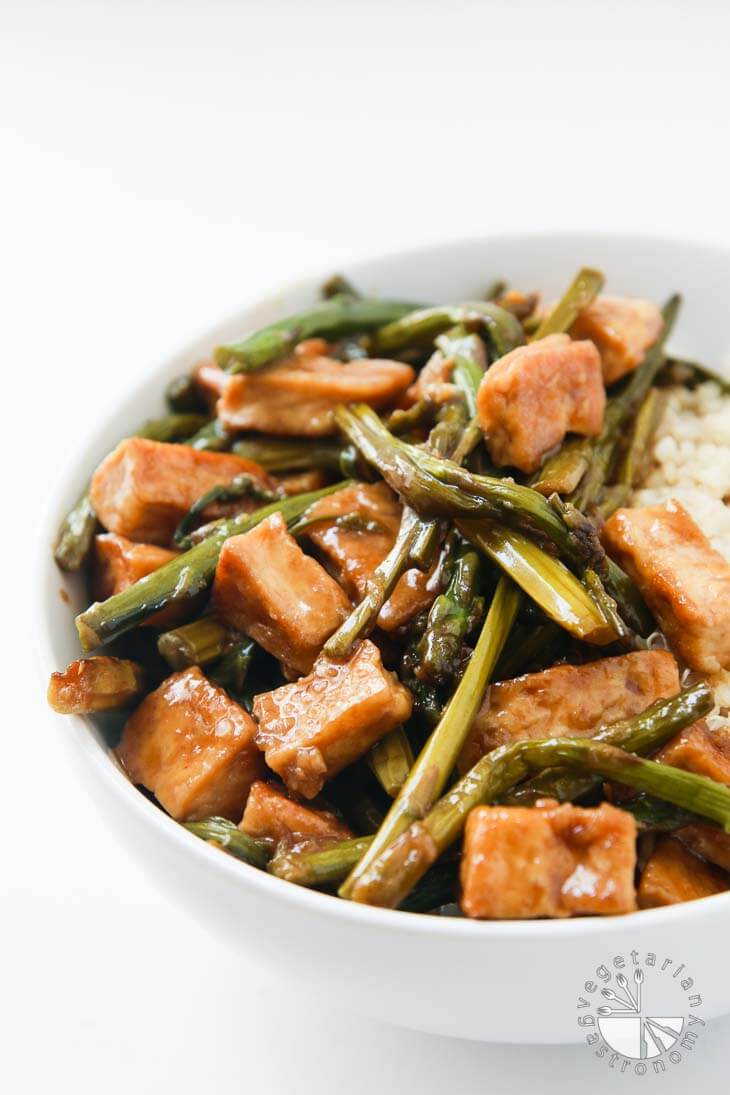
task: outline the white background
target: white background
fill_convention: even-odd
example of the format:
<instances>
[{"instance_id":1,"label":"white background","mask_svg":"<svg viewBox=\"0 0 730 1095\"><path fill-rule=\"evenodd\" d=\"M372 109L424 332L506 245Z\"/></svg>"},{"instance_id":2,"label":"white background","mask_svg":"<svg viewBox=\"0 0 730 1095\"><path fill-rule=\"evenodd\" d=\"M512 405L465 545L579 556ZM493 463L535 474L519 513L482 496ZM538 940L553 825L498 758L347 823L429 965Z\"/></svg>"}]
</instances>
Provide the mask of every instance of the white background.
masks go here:
<instances>
[{"instance_id":1,"label":"white background","mask_svg":"<svg viewBox=\"0 0 730 1095\"><path fill-rule=\"evenodd\" d=\"M730 242L728 203L729 9L725 2L623 3L373 1L74 3L0 2L0 344L3 356L3 668L0 977L0 1090L16 1095L152 1092L422 1092L601 1091L633 1085L674 1093L701 1084L706 1093L726 1090L729 1019L713 1025L688 1061L670 1075L634 1081L612 1075L585 1050L492 1047L422 1036L320 1009L225 948L157 891L93 812L64 744L64 725L45 711L33 667L34 620L26 608L36 515L84 430L163 354L260 291L310 268L334 269L357 254L498 228L563 227L632 228Z\"/></svg>"}]
</instances>

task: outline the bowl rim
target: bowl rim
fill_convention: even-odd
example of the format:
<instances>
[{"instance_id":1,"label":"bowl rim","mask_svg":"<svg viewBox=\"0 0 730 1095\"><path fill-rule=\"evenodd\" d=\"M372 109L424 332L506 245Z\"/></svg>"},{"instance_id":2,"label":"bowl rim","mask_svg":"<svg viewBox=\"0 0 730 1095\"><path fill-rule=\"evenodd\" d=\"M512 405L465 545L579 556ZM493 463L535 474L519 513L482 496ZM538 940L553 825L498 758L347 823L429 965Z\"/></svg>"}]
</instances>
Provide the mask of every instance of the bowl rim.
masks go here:
<instances>
[{"instance_id":1,"label":"bowl rim","mask_svg":"<svg viewBox=\"0 0 730 1095\"><path fill-rule=\"evenodd\" d=\"M596 916L561 919L493 921L404 912L347 901L284 880L249 865L199 839L152 802L131 783L113 757L89 731L92 721L84 716L55 716L70 725L75 745L96 778L146 824L154 826L162 842L177 845L181 852L196 857L202 868L220 872L236 887L255 887L263 896L288 902L292 908L369 928L391 929L399 933L488 941L513 939L532 942L566 940L601 935L608 940L623 934L639 914L641 927L651 930L655 925L691 924L711 916L726 916L730 902L730 892L669 906L606 917ZM730 246L717 242L657 233L593 231L587 228L491 232L476 237L444 238L418 245L361 253L341 265L356 280L360 269L375 263L391 263L403 258L411 260L493 243L522 245L535 240L560 243L658 246L730 258ZM32 570L36 575L35 644L42 675L56 670L50 636L49 613L52 604L45 595L47 574L60 578L50 551L58 526L58 491L68 492L70 481L79 474L82 457L101 440L113 419L112 409L98 415L98 426L74 446L59 468L37 524L36 549ZM247 322L242 317L260 307L276 307L277 299L292 291L316 286L328 276L313 264L293 278L243 298L237 310L197 334L175 343L173 349L157 357L125 396L125 403L143 399L151 377L165 372L180 356L194 354L199 343L212 343L220 329Z\"/></svg>"}]
</instances>

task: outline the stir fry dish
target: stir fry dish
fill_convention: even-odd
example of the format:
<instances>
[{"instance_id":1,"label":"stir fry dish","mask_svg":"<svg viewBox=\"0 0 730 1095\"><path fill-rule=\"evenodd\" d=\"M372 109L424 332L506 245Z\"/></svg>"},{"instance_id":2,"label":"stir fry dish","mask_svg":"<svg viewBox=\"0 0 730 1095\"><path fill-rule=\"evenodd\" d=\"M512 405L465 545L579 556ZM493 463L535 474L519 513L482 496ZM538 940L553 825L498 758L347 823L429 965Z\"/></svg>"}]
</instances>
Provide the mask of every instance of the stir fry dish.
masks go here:
<instances>
[{"instance_id":1,"label":"stir fry dish","mask_svg":"<svg viewBox=\"0 0 730 1095\"><path fill-rule=\"evenodd\" d=\"M189 832L253 868L342 899L413 912L499 920L624 914L730 890L730 384L704 366L672 356L666 346L681 305L605 295L603 274L585 267L557 300L546 300L532 287L496 285L479 299L447 304L366 298L341 277L330 279L315 307L220 347L167 388L168 413L121 440L100 464L60 531L54 555L60 569L84 574L91 603L75 620L83 656L50 679L48 701L57 712L93 715L128 778Z\"/></svg>"}]
</instances>

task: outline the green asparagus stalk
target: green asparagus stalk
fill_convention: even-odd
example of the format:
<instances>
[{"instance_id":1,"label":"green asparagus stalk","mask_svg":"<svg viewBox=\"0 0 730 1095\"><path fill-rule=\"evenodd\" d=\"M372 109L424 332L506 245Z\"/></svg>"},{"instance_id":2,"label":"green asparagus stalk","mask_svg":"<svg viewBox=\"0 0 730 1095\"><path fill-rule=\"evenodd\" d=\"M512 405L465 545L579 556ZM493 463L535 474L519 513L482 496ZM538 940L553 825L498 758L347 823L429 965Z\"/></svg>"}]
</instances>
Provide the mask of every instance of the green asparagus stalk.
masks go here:
<instances>
[{"instance_id":1,"label":"green asparagus stalk","mask_svg":"<svg viewBox=\"0 0 730 1095\"><path fill-rule=\"evenodd\" d=\"M546 497L556 493L562 496L571 494L578 486L590 463L589 446L585 438L573 438L565 443L553 456L548 458L531 480L531 486Z\"/></svg>"},{"instance_id":2,"label":"green asparagus stalk","mask_svg":"<svg viewBox=\"0 0 730 1095\"><path fill-rule=\"evenodd\" d=\"M410 346L432 343L438 336L450 328L460 326L483 331L495 357L500 357L523 343L524 337L521 325L514 315L491 302L473 301L458 304L419 309L403 315L377 330L372 337L374 351L383 354L391 354L399 352Z\"/></svg>"},{"instance_id":3,"label":"green asparagus stalk","mask_svg":"<svg viewBox=\"0 0 730 1095\"><path fill-rule=\"evenodd\" d=\"M257 463L270 472L277 473L316 469L338 472L341 453L341 447L329 444L324 441L310 442L298 439L276 439L275 438L244 439L234 442L231 452Z\"/></svg>"},{"instance_id":4,"label":"green asparagus stalk","mask_svg":"<svg viewBox=\"0 0 730 1095\"><path fill-rule=\"evenodd\" d=\"M79 572L89 556L97 526L97 520L87 487L77 502L62 523L54 549L54 558L60 569L70 573ZM177 441L197 431L207 420L205 415L185 413L167 415L159 419L146 421L134 436L165 442Z\"/></svg>"},{"instance_id":5,"label":"green asparagus stalk","mask_svg":"<svg viewBox=\"0 0 730 1095\"><path fill-rule=\"evenodd\" d=\"M505 650L496 667L494 677L496 681L508 680L515 677L536 661L546 664L549 658L551 662L556 661L555 652L556 640L566 632L550 620L530 625L518 623Z\"/></svg>"},{"instance_id":6,"label":"green asparagus stalk","mask_svg":"<svg viewBox=\"0 0 730 1095\"><path fill-rule=\"evenodd\" d=\"M418 647L419 676L425 681L435 684L446 684L458 670L460 654L472 620L472 611L481 569L479 557L468 545L463 544L457 549L449 583L444 593L437 597L430 611L426 627Z\"/></svg>"},{"instance_id":7,"label":"green asparagus stalk","mask_svg":"<svg viewBox=\"0 0 730 1095\"><path fill-rule=\"evenodd\" d=\"M166 565L103 602L93 604L75 619L83 649L89 650L122 634L168 605L186 603L207 588L212 580L221 547L229 537L249 531L272 514L278 512L290 524L318 500L349 485L347 480L314 492L298 495L269 504L251 514L237 516L217 526L209 537Z\"/></svg>"},{"instance_id":8,"label":"green asparagus stalk","mask_svg":"<svg viewBox=\"0 0 730 1095\"><path fill-rule=\"evenodd\" d=\"M202 820L183 823L186 829L204 841L216 844L233 856L252 866L265 868L273 851L272 841L253 839L237 827L233 822L221 817L210 817Z\"/></svg>"},{"instance_id":9,"label":"green asparagus stalk","mask_svg":"<svg viewBox=\"0 0 730 1095\"><path fill-rule=\"evenodd\" d=\"M251 639L245 636L239 636L221 658L210 670L208 675L213 682L224 688L236 699L242 697L252 659L258 645Z\"/></svg>"},{"instance_id":10,"label":"green asparagus stalk","mask_svg":"<svg viewBox=\"0 0 730 1095\"><path fill-rule=\"evenodd\" d=\"M622 720L598 731L594 736L594 740L619 747L629 752L641 754L652 754L675 735L710 712L714 702L712 693L706 682L701 682L672 697L658 700L632 719ZM563 770L546 770L513 790L503 800L510 804L531 804L541 798L552 797L562 801L572 801L598 789L602 780L595 775Z\"/></svg>"},{"instance_id":11,"label":"green asparagus stalk","mask_svg":"<svg viewBox=\"0 0 730 1095\"><path fill-rule=\"evenodd\" d=\"M403 727L397 727L372 747L368 756L369 764L379 783L389 797L395 798L406 780L414 759L409 740Z\"/></svg>"},{"instance_id":12,"label":"green asparagus stalk","mask_svg":"<svg viewBox=\"0 0 730 1095\"><path fill-rule=\"evenodd\" d=\"M341 841L324 848L312 850L295 846L291 848L281 847L268 865L269 872L280 878L305 886L321 886L341 882L367 850L373 839L370 835Z\"/></svg>"},{"instance_id":13,"label":"green asparagus stalk","mask_svg":"<svg viewBox=\"0 0 730 1095\"><path fill-rule=\"evenodd\" d=\"M191 546L188 535L193 526L209 506L217 502L224 503L245 498L251 498L264 502L275 502L282 497L281 491L268 489L254 476L244 471L228 483L216 485L195 501L178 525L173 534L173 541L177 547L188 549Z\"/></svg>"},{"instance_id":14,"label":"green asparagus stalk","mask_svg":"<svg viewBox=\"0 0 730 1095\"><path fill-rule=\"evenodd\" d=\"M640 831L659 832L670 832L691 825L700 823L707 824L705 820L692 813L648 795L642 794L631 800L621 803L621 808L634 816Z\"/></svg>"},{"instance_id":15,"label":"green asparagus stalk","mask_svg":"<svg viewBox=\"0 0 730 1095\"><path fill-rule=\"evenodd\" d=\"M503 576L499 582L483 628L465 672L442 717L413 765L405 782L368 850L340 889L340 896L356 899L361 890L367 890L371 882L373 866L386 848L415 820L424 816L439 796L453 768L480 704L517 612L520 596L515 586Z\"/></svg>"},{"instance_id":16,"label":"green asparagus stalk","mask_svg":"<svg viewBox=\"0 0 730 1095\"><path fill-rule=\"evenodd\" d=\"M262 368L291 352L299 342L314 337L333 339L382 327L411 313L417 305L401 301L355 298L349 293L340 293L309 311L294 315L270 325L237 342L218 347L215 352L216 362L230 373L246 372Z\"/></svg>"},{"instance_id":17,"label":"green asparagus stalk","mask_svg":"<svg viewBox=\"0 0 730 1095\"><path fill-rule=\"evenodd\" d=\"M580 270L566 292L551 311L543 320L534 335L536 341L552 334L565 332L569 330L582 310L590 304L600 292L604 284L604 277L601 272L587 267Z\"/></svg>"},{"instance_id":18,"label":"green asparagus stalk","mask_svg":"<svg viewBox=\"0 0 730 1095\"><path fill-rule=\"evenodd\" d=\"M222 657L230 641L230 631L213 616L204 616L187 624L161 634L157 643L159 652L174 671L197 665L206 665Z\"/></svg>"},{"instance_id":19,"label":"green asparagus stalk","mask_svg":"<svg viewBox=\"0 0 730 1095\"><path fill-rule=\"evenodd\" d=\"M216 418L201 427L186 443L196 450L214 452L227 451L233 443L235 435L229 432L220 420Z\"/></svg>"},{"instance_id":20,"label":"green asparagus stalk","mask_svg":"<svg viewBox=\"0 0 730 1095\"><path fill-rule=\"evenodd\" d=\"M484 756L433 808L421 821L417 820L377 857L370 857L372 864L367 886L362 885L352 897L365 903L393 907L399 905L431 865L461 834L468 814L476 806L496 801L533 772L567 767L645 791L675 805L716 821L730 832L730 789L711 780L635 756L627 747L643 742L651 733L655 740L662 738L656 724L639 715L634 737L630 724L623 725L624 748L607 742L610 730L604 731L604 740L560 738L535 741L523 740L499 747ZM685 697L680 696L673 699L681 707L685 707Z\"/></svg>"},{"instance_id":21,"label":"green asparagus stalk","mask_svg":"<svg viewBox=\"0 0 730 1095\"><path fill-rule=\"evenodd\" d=\"M519 532L485 522L460 519L456 523L460 532L504 571L549 617L570 633L587 642L599 645L610 643L619 637L614 622L608 620L574 575L559 561Z\"/></svg>"},{"instance_id":22,"label":"green asparagus stalk","mask_svg":"<svg viewBox=\"0 0 730 1095\"><path fill-rule=\"evenodd\" d=\"M176 412L200 412L204 406L204 400L193 375L183 375L174 378L167 386L165 390L165 399L171 411Z\"/></svg>"}]
</instances>

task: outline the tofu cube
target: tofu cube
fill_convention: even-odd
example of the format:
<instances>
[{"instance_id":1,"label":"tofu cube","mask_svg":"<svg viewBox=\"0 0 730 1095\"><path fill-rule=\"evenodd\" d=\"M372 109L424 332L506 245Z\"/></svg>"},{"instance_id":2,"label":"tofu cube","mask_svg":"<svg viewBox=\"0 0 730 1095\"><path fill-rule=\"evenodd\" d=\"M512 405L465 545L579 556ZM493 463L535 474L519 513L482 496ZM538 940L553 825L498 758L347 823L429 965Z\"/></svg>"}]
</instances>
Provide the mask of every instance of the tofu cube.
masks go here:
<instances>
[{"instance_id":1,"label":"tofu cube","mask_svg":"<svg viewBox=\"0 0 730 1095\"><path fill-rule=\"evenodd\" d=\"M647 862L642 873L637 893L638 906L643 909L665 906L705 897L728 890L730 886L730 876L700 859L679 841L671 837L666 837L660 840Z\"/></svg>"},{"instance_id":2,"label":"tofu cube","mask_svg":"<svg viewBox=\"0 0 730 1095\"><path fill-rule=\"evenodd\" d=\"M325 781L362 755L379 739L409 718L412 706L411 696L394 675L384 669L378 647L366 639L347 660L337 661L321 655L310 675L296 682L257 696L252 707L258 724L256 742L265 752L266 762L283 780L290 791L311 799L320 791Z\"/></svg>"},{"instance_id":3,"label":"tofu cube","mask_svg":"<svg viewBox=\"0 0 730 1095\"><path fill-rule=\"evenodd\" d=\"M324 643L350 613L350 603L342 589L317 561L306 555L289 533L282 516L276 512L247 533L228 539L224 544L217 564L212 593L212 610L228 624L248 635L279 660L288 676L295 677L309 672Z\"/></svg>"},{"instance_id":4,"label":"tofu cube","mask_svg":"<svg viewBox=\"0 0 730 1095\"><path fill-rule=\"evenodd\" d=\"M92 583L95 598L100 601L120 592L158 569L178 556L178 552L151 544L137 543L112 532L95 536ZM172 626L179 620L184 609L180 606L173 605L143 621L142 626L167 627Z\"/></svg>"},{"instance_id":5,"label":"tofu cube","mask_svg":"<svg viewBox=\"0 0 730 1095\"><path fill-rule=\"evenodd\" d=\"M570 332L573 338L590 340L596 345L601 357L604 380L608 386L637 367L644 359L647 350L658 338L663 326L662 313L655 303L640 299L599 296L580 313Z\"/></svg>"},{"instance_id":6,"label":"tofu cube","mask_svg":"<svg viewBox=\"0 0 730 1095\"><path fill-rule=\"evenodd\" d=\"M117 754L131 780L152 792L166 811L177 820L198 820L215 814L236 821L240 818L251 785L265 770L262 756L255 744L256 727L251 717L220 688L212 684L197 667L191 667L167 678L157 689L145 698L126 723Z\"/></svg>"},{"instance_id":7,"label":"tofu cube","mask_svg":"<svg viewBox=\"0 0 730 1095\"><path fill-rule=\"evenodd\" d=\"M547 800L534 808L487 806L474 808L467 819L461 870L461 908L468 917L490 919L556 918L587 914L610 915L629 912L636 908L634 885L636 826L633 816L605 803L595 808L582 808Z\"/></svg>"},{"instance_id":8,"label":"tofu cube","mask_svg":"<svg viewBox=\"0 0 730 1095\"><path fill-rule=\"evenodd\" d=\"M296 802L271 784L257 779L251 788L239 828L253 838L267 839L292 845L312 841L321 842L345 840L353 836L353 832L330 811L314 809Z\"/></svg>"}]
</instances>

